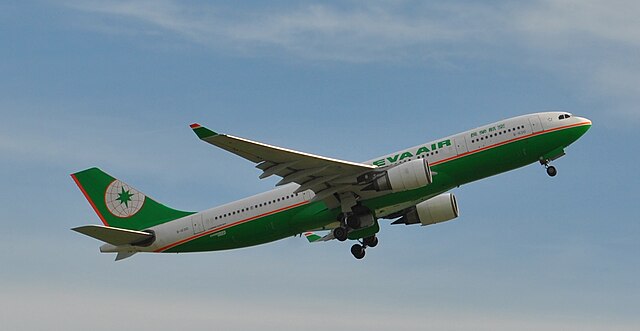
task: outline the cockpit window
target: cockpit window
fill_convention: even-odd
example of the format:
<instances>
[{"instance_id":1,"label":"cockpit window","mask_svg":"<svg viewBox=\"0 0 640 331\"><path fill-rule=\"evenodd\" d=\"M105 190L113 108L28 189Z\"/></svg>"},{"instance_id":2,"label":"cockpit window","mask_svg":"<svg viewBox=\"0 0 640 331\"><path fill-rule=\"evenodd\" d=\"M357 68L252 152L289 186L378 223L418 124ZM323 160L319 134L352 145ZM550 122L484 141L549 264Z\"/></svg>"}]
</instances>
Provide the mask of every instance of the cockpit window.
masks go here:
<instances>
[{"instance_id":1,"label":"cockpit window","mask_svg":"<svg viewBox=\"0 0 640 331\"><path fill-rule=\"evenodd\" d=\"M561 114L563 115L559 115L559 120L567 119L571 117L571 115L569 114Z\"/></svg>"}]
</instances>

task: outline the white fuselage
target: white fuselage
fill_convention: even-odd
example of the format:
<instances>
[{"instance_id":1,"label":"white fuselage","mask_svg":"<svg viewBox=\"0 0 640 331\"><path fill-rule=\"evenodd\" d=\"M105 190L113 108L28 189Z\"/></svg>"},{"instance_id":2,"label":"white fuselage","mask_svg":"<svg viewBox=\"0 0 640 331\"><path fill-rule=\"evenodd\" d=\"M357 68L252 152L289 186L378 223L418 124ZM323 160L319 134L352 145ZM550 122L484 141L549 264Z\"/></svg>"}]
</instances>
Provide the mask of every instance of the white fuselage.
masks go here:
<instances>
[{"instance_id":1,"label":"white fuselage","mask_svg":"<svg viewBox=\"0 0 640 331\"><path fill-rule=\"evenodd\" d=\"M214 236L224 235L224 229L242 223L310 203L316 194L310 190L299 193L293 193L300 185L291 183L272 190L216 207L169 222L158 225L151 228L156 234L156 241L148 247L117 247L107 244L101 247L102 252L112 252L120 250L133 249L137 251L162 251L190 240L203 234ZM363 163L384 167L390 167L417 158L426 158L429 165L435 165L491 148L503 145L527 136L545 131L554 130L589 121L584 118L572 116L560 119L567 112L544 112L510 118L473 129L369 160ZM382 212L387 215L407 207L403 204L376 211L377 217ZM361 198L365 200L387 194L383 192L363 191Z\"/></svg>"}]
</instances>

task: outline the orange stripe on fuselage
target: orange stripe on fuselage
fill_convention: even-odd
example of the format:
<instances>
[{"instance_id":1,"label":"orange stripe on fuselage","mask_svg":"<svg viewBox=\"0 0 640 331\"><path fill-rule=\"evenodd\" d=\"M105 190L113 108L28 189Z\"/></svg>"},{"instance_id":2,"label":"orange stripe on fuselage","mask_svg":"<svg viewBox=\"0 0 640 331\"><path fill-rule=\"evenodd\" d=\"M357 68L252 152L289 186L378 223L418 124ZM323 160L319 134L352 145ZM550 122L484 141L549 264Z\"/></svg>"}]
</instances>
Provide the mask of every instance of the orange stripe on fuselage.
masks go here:
<instances>
[{"instance_id":1,"label":"orange stripe on fuselage","mask_svg":"<svg viewBox=\"0 0 640 331\"><path fill-rule=\"evenodd\" d=\"M289 209L308 203L310 201L304 201L285 207L255 216L240 220L233 223L227 224L221 227L216 228L181 240L158 249L153 252L161 252L168 249L189 241L211 234L217 232L227 229L234 226L238 225L260 218L280 212Z\"/></svg>"},{"instance_id":2,"label":"orange stripe on fuselage","mask_svg":"<svg viewBox=\"0 0 640 331\"><path fill-rule=\"evenodd\" d=\"M434 162L429 164L431 166L445 163L452 160L483 151L510 143L516 141L543 134L546 133L556 131L573 127L586 125L590 125L593 123L589 121L590 122L583 122L574 124L541 131L529 134L524 136L518 137L491 145L480 148L476 150L470 152L466 152L449 158Z\"/></svg>"}]
</instances>

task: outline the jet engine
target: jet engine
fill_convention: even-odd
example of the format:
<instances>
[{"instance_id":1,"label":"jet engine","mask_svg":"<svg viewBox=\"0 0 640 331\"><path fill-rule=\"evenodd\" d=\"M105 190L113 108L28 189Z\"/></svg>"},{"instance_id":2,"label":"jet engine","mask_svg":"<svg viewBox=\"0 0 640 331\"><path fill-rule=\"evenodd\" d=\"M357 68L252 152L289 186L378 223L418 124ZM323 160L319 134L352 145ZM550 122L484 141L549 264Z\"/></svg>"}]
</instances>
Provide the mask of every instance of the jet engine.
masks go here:
<instances>
[{"instance_id":1,"label":"jet engine","mask_svg":"<svg viewBox=\"0 0 640 331\"><path fill-rule=\"evenodd\" d=\"M432 173L430 168L426 159L416 159L398 165L383 172L375 177L370 185L365 189L372 189L378 191L385 191L390 190L393 192L400 192L419 188L432 183Z\"/></svg>"},{"instance_id":2,"label":"jet engine","mask_svg":"<svg viewBox=\"0 0 640 331\"><path fill-rule=\"evenodd\" d=\"M405 225L421 223L424 226L451 220L459 216L459 211L455 195L451 193L445 193L422 202L411 208L405 213L403 217L392 223L393 224L407 224Z\"/></svg>"}]
</instances>

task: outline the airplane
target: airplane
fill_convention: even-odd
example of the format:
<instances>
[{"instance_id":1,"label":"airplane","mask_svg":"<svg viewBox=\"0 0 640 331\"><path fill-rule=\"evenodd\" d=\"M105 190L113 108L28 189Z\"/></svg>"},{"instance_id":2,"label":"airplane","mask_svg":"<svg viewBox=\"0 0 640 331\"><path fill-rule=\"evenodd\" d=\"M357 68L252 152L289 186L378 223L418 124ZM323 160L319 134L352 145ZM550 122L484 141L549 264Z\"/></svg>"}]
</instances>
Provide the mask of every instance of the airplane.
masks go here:
<instances>
[{"instance_id":1,"label":"airplane","mask_svg":"<svg viewBox=\"0 0 640 331\"><path fill-rule=\"evenodd\" d=\"M462 185L538 162L544 166L548 175L554 177L558 172L551 162L565 155L565 149L588 131L593 123L589 120L562 111L534 113L506 119L362 162L352 162L297 151L216 132L198 124L190 126L199 139L250 161L261 171L260 179L275 176L282 177L273 190L199 212L177 210L166 206L97 168L87 169L70 175L104 224L75 227L71 229L104 242L100 252L117 253L116 262L139 252L179 253L224 250L257 245L303 234L311 242L355 240L350 252L356 259L363 259L366 249L377 246L380 219L393 220L391 224L420 225L425 226L452 220L459 216L458 202L451 190ZM317 235L317 231L327 231L326 236Z\"/></svg>"}]
</instances>

